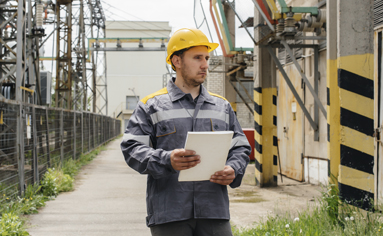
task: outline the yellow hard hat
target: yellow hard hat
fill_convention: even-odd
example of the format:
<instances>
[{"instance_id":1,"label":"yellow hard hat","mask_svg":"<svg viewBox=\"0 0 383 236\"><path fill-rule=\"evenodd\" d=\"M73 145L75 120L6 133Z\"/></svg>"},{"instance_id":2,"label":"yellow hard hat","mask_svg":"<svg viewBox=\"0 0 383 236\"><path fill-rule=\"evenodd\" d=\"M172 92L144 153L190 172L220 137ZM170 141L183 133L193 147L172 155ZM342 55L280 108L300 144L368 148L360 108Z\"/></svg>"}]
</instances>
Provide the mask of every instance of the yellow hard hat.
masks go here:
<instances>
[{"instance_id":1,"label":"yellow hard hat","mask_svg":"<svg viewBox=\"0 0 383 236\"><path fill-rule=\"evenodd\" d=\"M207 46L208 48L208 52L210 52L216 49L219 45L218 43L210 43L208 39L204 33L201 30L197 29L182 28L182 29L177 30L170 39L168 43L167 50L167 55L166 62L171 65L171 56L172 56L174 52L184 49L196 46Z\"/></svg>"}]
</instances>

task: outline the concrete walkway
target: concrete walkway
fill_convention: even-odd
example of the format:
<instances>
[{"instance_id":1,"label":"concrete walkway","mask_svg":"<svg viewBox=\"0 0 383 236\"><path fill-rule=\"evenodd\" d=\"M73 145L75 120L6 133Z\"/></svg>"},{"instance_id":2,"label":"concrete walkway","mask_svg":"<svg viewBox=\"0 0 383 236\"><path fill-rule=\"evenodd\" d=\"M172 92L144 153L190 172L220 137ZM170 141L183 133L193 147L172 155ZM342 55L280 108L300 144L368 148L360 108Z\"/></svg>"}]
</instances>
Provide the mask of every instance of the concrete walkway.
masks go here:
<instances>
[{"instance_id":1,"label":"concrete walkway","mask_svg":"<svg viewBox=\"0 0 383 236\"><path fill-rule=\"evenodd\" d=\"M107 151L102 151L90 164L86 166L76 178L76 186L75 191L60 194L55 200L47 202L44 208L40 209L38 214L32 215L30 217L28 232L33 236L60 236L79 235L83 236L90 235L94 236L99 235L112 235L116 236L120 235L149 236L151 231L146 227L145 219L146 215L146 176L137 173L126 165L119 146L121 139L116 139L106 146Z\"/></svg>"},{"instance_id":2,"label":"concrete walkway","mask_svg":"<svg viewBox=\"0 0 383 236\"><path fill-rule=\"evenodd\" d=\"M29 225L28 232L33 236L59 236L114 235L150 236L150 231L146 226L145 220L146 214L146 175L141 175L129 168L125 162L119 146L122 139L116 139L108 144L105 151L101 152L89 165L85 166L81 172L76 178L75 188L74 192L61 193L55 200L47 202L45 207L39 210L38 214L29 216ZM231 224L240 228L251 227L256 223L264 220L267 216L282 215L286 212L290 212L295 218L300 210L305 210L310 205L315 203L313 199L320 196L319 187L285 178L277 187L269 188L259 188L255 186L254 175L255 166L249 165L242 183L241 187L234 189L229 188Z\"/></svg>"}]
</instances>

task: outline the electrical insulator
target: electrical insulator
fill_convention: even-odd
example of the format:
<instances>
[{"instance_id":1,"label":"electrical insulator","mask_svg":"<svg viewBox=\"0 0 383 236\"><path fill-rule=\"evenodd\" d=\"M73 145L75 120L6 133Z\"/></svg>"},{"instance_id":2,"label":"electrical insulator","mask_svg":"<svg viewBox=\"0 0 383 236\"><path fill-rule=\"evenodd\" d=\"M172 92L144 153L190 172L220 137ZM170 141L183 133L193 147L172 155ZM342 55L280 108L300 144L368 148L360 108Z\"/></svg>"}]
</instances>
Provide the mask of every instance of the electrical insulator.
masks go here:
<instances>
[{"instance_id":1,"label":"electrical insulator","mask_svg":"<svg viewBox=\"0 0 383 236\"><path fill-rule=\"evenodd\" d=\"M278 23L276 27L276 30L277 36L281 35L284 30L285 26L285 21L282 17L281 19L278 19Z\"/></svg>"},{"instance_id":2,"label":"electrical insulator","mask_svg":"<svg viewBox=\"0 0 383 236\"><path fill-rule=\"evenodd\" d=\"M43 4L39 3L38 3L36 7L36 28L40 29L41 27L42 29L43 23Z\"/></svg>"},{"instance_id":3,"label":"electrical insulator","mask_svg":"<svg viewBox=\"0 0 383 236\"><path fill-rule=\"evenodd\" d=\"M294 18L293 19L294 14L293 12L289 12L287 13L286 13L285 26L283 34L288 35L295 35L297 31L295 25L296 22Z\"/></svg>"}]
</instances>

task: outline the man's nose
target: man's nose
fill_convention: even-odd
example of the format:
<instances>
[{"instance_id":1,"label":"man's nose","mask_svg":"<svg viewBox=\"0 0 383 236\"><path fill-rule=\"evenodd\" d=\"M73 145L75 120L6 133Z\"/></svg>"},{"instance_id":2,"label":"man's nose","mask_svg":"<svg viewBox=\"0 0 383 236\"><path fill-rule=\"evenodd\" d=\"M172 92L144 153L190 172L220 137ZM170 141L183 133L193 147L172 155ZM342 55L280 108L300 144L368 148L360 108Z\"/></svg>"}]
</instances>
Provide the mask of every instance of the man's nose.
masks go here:
<instances>
[{"instance_id":1,"label":"man's nose","mask_svg":"<svg viewBox=\"0 0 383 236\"><path fill-rule=\"evenodd\" d=\"M209 67L209 63L207 59L204 59L202 64L201 67L201 68L206 69Z\"/></svg>"}]
</instances>

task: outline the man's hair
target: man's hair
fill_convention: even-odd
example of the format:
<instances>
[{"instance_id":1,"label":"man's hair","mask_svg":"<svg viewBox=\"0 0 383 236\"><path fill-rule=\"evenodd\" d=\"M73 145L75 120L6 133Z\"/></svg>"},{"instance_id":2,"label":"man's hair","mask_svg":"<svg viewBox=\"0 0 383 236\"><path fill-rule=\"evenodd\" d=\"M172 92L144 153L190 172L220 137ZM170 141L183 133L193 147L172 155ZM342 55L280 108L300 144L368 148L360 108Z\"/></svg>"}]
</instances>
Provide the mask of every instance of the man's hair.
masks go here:
<instances>
[{"instance_id":1,"label":"man's hair","mask_svg":"<svg viewBox=\"0 0 383 236\"><path fill-rule=\"evenodd\" d=\"M182 59L183 59L184 53L185 52L191 48L190 46L189 48L185 48L180 50L173 53L170 58L172 67L174 71L176 71L176 67L174 65L172 61L172 59L174 55L178 56Z\"/></svg>"}]
</instances>

